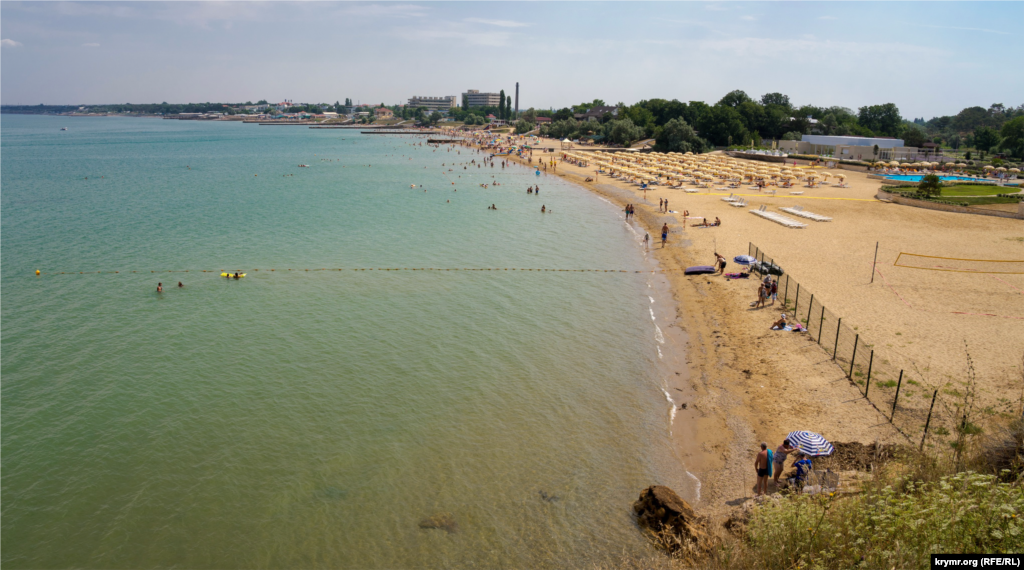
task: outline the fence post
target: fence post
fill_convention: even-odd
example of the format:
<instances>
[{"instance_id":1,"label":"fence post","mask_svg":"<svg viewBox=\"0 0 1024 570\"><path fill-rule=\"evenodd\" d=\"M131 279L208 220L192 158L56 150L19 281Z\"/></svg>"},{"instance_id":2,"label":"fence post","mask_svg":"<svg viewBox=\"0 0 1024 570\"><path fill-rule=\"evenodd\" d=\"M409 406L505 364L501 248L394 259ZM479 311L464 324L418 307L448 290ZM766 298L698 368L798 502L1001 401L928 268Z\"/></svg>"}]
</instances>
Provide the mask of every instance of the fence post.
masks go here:
<instances>
[{"instance_id":1,"label":"fence post","mask_svg":"<svg viewBox=\"0 0 1024 570\"><path fill-rule=\"evenodd\" d=\"M899 395L904 371L902 369L900 372L898 384L892 408L890 419L890 423L892 423L894 416L895 409L897 404L898 398Z\"/></svg>"},{"instance_id":2,"label":"fence post","mask_svg":"<svg viewBox=\"0 0 1024 570\"><path fill-rule=\"evenodd\" d=\"M797 287L797 288L793 311L795 313L797 309L799 297L800 288L800 284L798 282Z\"/></svg>"},{"instance_id":3,"label":"fence post","mask_svg":"<svg viewBox=\"0 0 1024 570\"><path fill-rule=\"evenodd\" d=\"M859 338L859 333L857 333L855 337L855 341L851 361L850 371L848 374L848 379L852 379L853 370L855 359Z\"/></svg>"},{"instance_id":4,"label":"fence post","mask_svg":"<svg viewBox=\"0 0 1024 570\"><path fill-rule=\"evenodd\" d=\"M879 242L876 242L876 247L875 251L874 256L871 279L870 283L873 283L873 279L875 271L875 269L877 261L877 254L879 246Z\"/></svg>"},{"instance_id":5,"label":"fence post","mask_svg":"<svg viewBox=\"0 0 1024 570\"><path fill-rule=\"evenodd\" d=\"M818 343L820 346L823 330L824 320L823 322L825 308L822 304L821 314L819 320L819 336Z\"/></svg>"},{"instance_id":6,"label":"fence post","mask_svg":"<svg viewBox=\"0 0 1024 570\"><path fill-rule=\"evenodd\" d=\"M871 374L873 361L873 349L870 354L869 361L869 365L866 383L865 394L865 398L867 398L870 385Z\"/></svg>"},{"instance_id":7,"label":"fence post","mask_svg":"<svg viewBox=\"0 0 1024 570\"><path fill-rule=\"evenodd\" d=\"M786 278L786 284L784 292L783 306L784 308L787 304L788 300L788 286L790 279L789 275L787 273Z\"/></svg>"},{"instance_id":8,"label":"fence post","mask_svg":"<svg viewBox=\"0 0 1024 570\"><path fill-rule=\"evenodd\" d=\"M842 317L839 317L837 325L837 329L835 343L833 351L833 361L836 360L838 344L840 334Z\"/></svg>"},{"instance_id":9,"label":"fence post","mask_svg":"<svg viewBox=\"0 0 1024 570\"><path fill-rule=\"evenodd\" d=\"M919 451L923 451L923 446L926 438L930 423L930 420L932 416L932 411L934 407L935 400L937 396L937 388L933 394L931 404L924 429L924 433L922 437L921 443L919 447Z\"/></svg>"}]
</instances>

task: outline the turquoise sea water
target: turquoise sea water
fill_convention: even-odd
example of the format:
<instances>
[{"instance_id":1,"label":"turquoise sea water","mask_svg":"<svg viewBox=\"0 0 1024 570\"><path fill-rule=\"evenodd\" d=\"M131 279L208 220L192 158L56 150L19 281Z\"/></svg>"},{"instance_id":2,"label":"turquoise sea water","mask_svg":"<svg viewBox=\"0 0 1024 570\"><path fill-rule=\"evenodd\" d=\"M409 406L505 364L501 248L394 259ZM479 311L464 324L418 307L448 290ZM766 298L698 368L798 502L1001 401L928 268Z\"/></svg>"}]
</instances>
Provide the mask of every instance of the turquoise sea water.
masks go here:
<instances>
[{"instance_id":1,"label":"turquoise sea water","mask_svg":"<svg viewBox=\"0 0 1024 570\"><path fill-rule=\"evenodd\" d=\"M318 268L481 267L645 269L638 242L616 208L581 189L521 168L446 171L449 164L483 156L414 145L423 138L361 135L353 131L123 118L2 116L2 166L2 563L5 568L296 568L564 567L612 560L624 553L649 553L630 516L630 504L649 483L668 484L691 495L689 478L670 450L668 405L662 392L647 276L637 273L297 271ZM422 518L450 512L456 532L419 528ZM245 280L227 280L204 270L248 270ZM525 187L539 182L541 196L527 196Z\"/></svg>"}]
</instances>

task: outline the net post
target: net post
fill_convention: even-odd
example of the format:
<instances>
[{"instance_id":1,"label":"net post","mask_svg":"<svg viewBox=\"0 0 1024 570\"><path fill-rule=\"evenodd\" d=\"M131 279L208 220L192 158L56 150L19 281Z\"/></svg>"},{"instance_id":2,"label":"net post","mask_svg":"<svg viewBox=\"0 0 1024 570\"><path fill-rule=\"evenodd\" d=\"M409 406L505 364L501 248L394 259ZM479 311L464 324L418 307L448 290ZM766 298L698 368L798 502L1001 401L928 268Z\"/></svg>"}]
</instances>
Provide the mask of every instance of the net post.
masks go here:
<instances>
[{"instance_id":1,"label":"net post","mask_svg":"<svg viewBox=\"0 0 1024 570\"><path fill-rule=\"evenodd\" d=\"M835 361L837 356L837 352L838 344L841 328L841 323L842 317L839 317L837 325L837 329L835 343L833 351L833 361Z\"/></svg>"},{"instance_id":2,"label":"net post","mask_svg":"<svg viewBox=\"0 0 1024 570\"><path fill-rule=\"evenodd\" d=\"M869 365L866 382L865 393L865 397L867 399L870 386L870 382L873 362L873 349L870 354L869 361Z\"/></svg>"},{"instance_id":3,"label":"net post","mask_svg":"<svg viewBox=\"0 0 1024 570\"><path fill-rule=\"evenodd\" d=\"M899 379L895 396L890 417L890 423L892 423L894 416L894 414L898 399L902 382L904 372L901 368Z\"/></svg>"},{"instance_id":4,"label":"net post","mask_svg":"<svg viewBox=\"0 0 1024 570\"><path fill-rule=\"evenodd\" d=\"M850 370L848 374L848 379L852 380L853 368L854 368L855 360L856 353L859 339L859 333L857 333L855 337L854 349L852 354Z\"/></svg>"},{"instance_id":5,"label":"net post","mask_svg":"<svg viewBox=\"0 0 1024 570\"><path fill-rule=\"evenodd\" d=\"M875 269L877 260L877 255L879 244L880 243L876 241L876 248L875 250L873 263L872 270L871 279L870 283L873 283L873 278L875 273Z\"/></svg>"},{"instance_id":6,"label":"net post","mask_svg":"<svg viewBox=\"0 0 1024 570\"><path fill-rule=\"evenodd\" d=\"M930 420L932 416L932 413L937 395L938 390L937 389L933 392L933 396L926 421L922 438L919 448L919 451L923 451L923 447L928 431L930 424Z\"/></svg>"}]
</instances>

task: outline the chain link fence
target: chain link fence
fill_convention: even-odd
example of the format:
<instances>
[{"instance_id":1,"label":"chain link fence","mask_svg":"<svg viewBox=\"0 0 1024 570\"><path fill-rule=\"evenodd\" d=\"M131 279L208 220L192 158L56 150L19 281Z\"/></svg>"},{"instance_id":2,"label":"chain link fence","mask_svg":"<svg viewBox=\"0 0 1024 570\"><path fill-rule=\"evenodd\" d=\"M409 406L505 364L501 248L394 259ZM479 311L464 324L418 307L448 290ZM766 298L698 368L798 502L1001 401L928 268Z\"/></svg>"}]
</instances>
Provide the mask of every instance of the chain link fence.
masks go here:
<instances>
[{"instance_id":1,"label":"chain link fence","mask_svg":"<svg viewBox=\"0 0 1024 570\"><path fill-rule=\"evenodd\" d=\"M876 347L872 339L862 337L856 325L828 309L821 299L782 270L772 257L750 242L748 254L758 261L752 265L752 272L760 276L771 275L777 279L779 300L791 318L791 322L799 322L807 328L807 334L820 345L851 382L857 385L862 393L877 410L889 419L890 423L907 438L923 447L929 431L936 429L938 422L935 407L939 392L924 376L913 362L899 354Z\"/></svg>"}]
</instances>

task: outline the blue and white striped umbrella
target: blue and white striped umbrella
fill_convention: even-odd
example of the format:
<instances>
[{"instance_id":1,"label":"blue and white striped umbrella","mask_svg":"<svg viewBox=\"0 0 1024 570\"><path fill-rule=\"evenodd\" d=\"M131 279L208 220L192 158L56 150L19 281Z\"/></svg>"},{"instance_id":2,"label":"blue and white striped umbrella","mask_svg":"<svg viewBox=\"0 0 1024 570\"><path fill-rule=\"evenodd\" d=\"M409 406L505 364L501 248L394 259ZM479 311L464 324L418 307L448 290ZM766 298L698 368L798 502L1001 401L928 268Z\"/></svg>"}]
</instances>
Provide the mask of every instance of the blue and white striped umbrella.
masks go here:
<instances>
[{"instance_id":1,"label":"blue and white striped umbrella","mask_svg":"<svg viewBox=\"0 0 1024 570\"><path fill-rule=\"evenodd\" d=\"M803 454L814 457L831 455L834 451L833 445L817 433L806 431L795 431L789 433L787 437L794 446L798 447Z\"/></svg>"},{"instance_id":2,"label":"blue and white striped umbrella","mask_svg":"<svg viewBox=\"0 0 1024 570\"><path fill-rule=\"evenodd\" d=\"M748 255L742 255L734 257L734 262L738 264L745 265L751 265L757 262L756 258Z\"/></svg>"}]
</instances>

